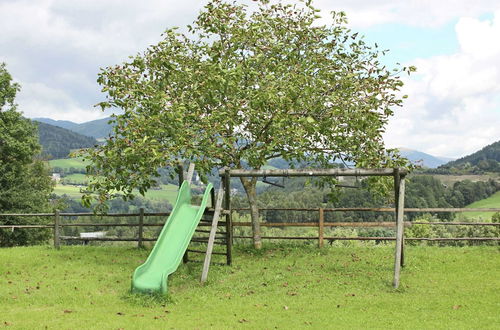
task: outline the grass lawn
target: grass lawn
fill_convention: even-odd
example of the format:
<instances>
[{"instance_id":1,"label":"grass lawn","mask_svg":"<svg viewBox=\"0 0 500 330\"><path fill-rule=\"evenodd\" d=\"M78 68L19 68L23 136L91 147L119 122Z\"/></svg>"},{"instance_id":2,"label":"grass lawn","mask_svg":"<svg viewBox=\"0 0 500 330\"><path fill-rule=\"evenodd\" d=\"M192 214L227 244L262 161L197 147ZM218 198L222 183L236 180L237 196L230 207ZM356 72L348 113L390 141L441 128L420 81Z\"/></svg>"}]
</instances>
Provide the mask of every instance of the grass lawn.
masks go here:
<instances>
[{"instance_id":1,"label":"grass lawn","mask_svg":"<svg viewBox=\"0 0 500 330\"><path fill-rule=\"evenodd\" d=\"M58 167L62 168L67 170L72 167L76 169L80 169L84 170L85 169L87 164L82 161L84 160L80 157L76 157L78 158L68 158L51 160L50 159L49 164L51 168Z\"/></svg>"},{"instance_id":2,"label":"grass lawn","mask_svg":"<svg viewBox=\"0 0 500 330\"><path fill-rule=\"evenodd\" d=\"M499 191L487 198L473 203L467 206L467 208L500 208L500 191ZM494 212L467 212L463 213L464 217L471 219L475 219L490 220Z\"/></svg>"},{"instance_id":3,"label":"grass lawn","mask_svg":"<svg viewBox=\"0 0 500 330\"><path fill-rule=\"evenodd\" d=\"M466 328L497 329L500 322L500 256L498 247L406 247L407 264L402 273L400 290L391 288L393 257L393 245L368 247L329 247L319 250L312 246L281 246L269 244L264 250L259 252L241 247L235 250L233 266L212 266L208 284L203 286L198 283L202 265L198 263L183 265L170 277L168 298L129 294L130 279L133 271L148 256L148 250L122 246L63 246L59 252L50 247L0 248L0 326L23 329L45 328L52 329L147 329L252 328L256 329L325 328L370 328L461 329Z\"/></svg>"},{"instance_id":4,"label":"grass lawn","mask_svg":"<svg viewBox=\"0 0 500 330\"><path fill-rule=\"evenodd\" d=\"M72 174L64 176L63 181L63 182L71 184L80 184L85 185L88 183L88 179L86 175L84 174L74 173L76 174Z\"/></svg>"},{"instance_id":5,"label":"grass lawn","mask_svg":"<svg viewBox=\"0 0 500 330\"><path fill-rule=\"evenodd\" d=\"M81 187L71 185L67 185L57 184L54 188L53 193L58 195L60 196L65 194L66 195L73 199L75 199L79 200L81 197L80 189Z\"/></svg>"},{"instance_id":6,"label":"grass lawn","mask_svg":"<svg viewBox=\"0 0 500 330\"><path fill-rule=\"evenodd\" d=\"M493 179L498 181L500 179L498 174L496 173L486 173L488 174L475 175L475 174L453 175L443 175L433 174L432 176L437 179L441 181L444 184L451 186L456 182L465 180L469 180L473 182L476 182L481 181L486 182L491 179Z\"/></svg>"},{"instance_id":7,"label":"grass lawn","mask_svg":"<svg viewBox=\"0 0 500 330\"><path fill-rule=\"evenodd\" d=\"M151 200L162 201L167 200L170 204L174 204L177 196L178 186L170 184L166 185L161 185L161 190L155 190L151 189L146 193L144 198ZM61 195L66 194L71 198L79 200L81 198L80 187L71 185L67 185L57 184L54 189L54 194ZM136 196L142 197L137 190L135 192ZM76 173L72 175L67 177L73 177L78 178Z\"/></svg>"}]
</instances>

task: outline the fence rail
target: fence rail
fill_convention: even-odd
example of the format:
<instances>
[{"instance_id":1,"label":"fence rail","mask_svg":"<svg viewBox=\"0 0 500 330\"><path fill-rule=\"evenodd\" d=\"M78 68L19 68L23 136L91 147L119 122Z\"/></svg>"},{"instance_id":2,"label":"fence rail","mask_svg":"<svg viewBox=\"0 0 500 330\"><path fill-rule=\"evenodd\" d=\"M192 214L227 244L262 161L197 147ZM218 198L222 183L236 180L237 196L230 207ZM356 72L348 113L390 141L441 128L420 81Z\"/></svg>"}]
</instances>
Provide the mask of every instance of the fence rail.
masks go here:
<instances>
[{"instance_id":1,"label":"fence rail","mask_svg":"<svg viewBox=\"0 0 500 330\"><path fill-rule=\"evenodd\" d=\"M58 249L61 241L136 241L140 247L144 241L156 241L156 238L146 238L143 234L144 227L161 227L165 223L144 223L144 217L170 216L170 212L145 212L142 208L139 213L114 213L106 214L84 213L61 213L57 211L53 213L19 214L9 213L0 215L0 219L4 217L54 217L54 223L41 225L29 224L24 225L14 224L2 224L0 228L15 229L45 228L54 230L54 245ZM396 227L396 221L372 222L361 221L357 222L333 222L325 221L325 212L349 212L353 211L370 212L395 212L395 208L261 208L260 211L305 211L318 213L318 220L313 222L262 222L261 227L273 227L277 228L292 227L309 227L318 228L318 236L263 236L261 239L318 240L319 246L323 246L325 240L332 242L336 240L354 240L365 241L369 240L384 241L393 241L395 237L337 237L325 236L324 228L344 227L363 228L383 227L387 228ZM60 230L66 227L138 227L138 237L121 238L115 237L77 237L60 235ZM95 218L116 217L138 217L138 223L61 223L61 217L91 217ZM500 208L405 208L404 212L419 212L424 213L437 212L500 212ZM416 225L477 226L500 226L500 223L482 222L432 222L404 221L404 226L409 227ZM438 238L404 238L408 241L500 241L500 237L464 237L450 238L446 237ZM235 227L250 227L252 222L232 222L230 226L231 230ZM230 211L225 210L223 214L240 211L248 211L248 208L235 208ZM233 235L237 239L251 239L253 236ZM210 221L202 221L198 226L211 226ZM206 215L213 214L214 209L207 209ZM204 243L202 239L194 240ZM226 225L222 221L220 225Z\"/></svg>"}]
</instances>

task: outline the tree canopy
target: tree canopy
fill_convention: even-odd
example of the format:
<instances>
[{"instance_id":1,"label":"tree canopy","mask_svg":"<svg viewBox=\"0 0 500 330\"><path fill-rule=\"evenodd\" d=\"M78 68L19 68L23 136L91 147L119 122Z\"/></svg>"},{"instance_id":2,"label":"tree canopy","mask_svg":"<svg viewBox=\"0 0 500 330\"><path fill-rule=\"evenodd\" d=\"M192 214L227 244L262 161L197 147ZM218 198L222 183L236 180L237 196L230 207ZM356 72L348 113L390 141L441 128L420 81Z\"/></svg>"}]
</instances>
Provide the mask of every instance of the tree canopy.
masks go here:
<instances>
[{"instance_id":1,"label":"tree canopy","mask_svg":"<svg viewBox=\"0 0 500 330\"><path fill-rule=\"evenodd\" d=\"M20 87L17 83L12 82L12 78L6 69L5 64L1 63L0 68L0 213L27 213L45 212L50 210L49 197L52 190L52 184L45 164L41 161L34 159L40 149L35 125L28 119L24 118L21 113L16 110L15 97ZM47 239L49 234L48 230L40 230L0 229L0 246L9 246L39 243ZM46 220L32 218L28 220L15 217L0 217L0 224L20 224L26 221L33 223L41 223Z\"/></svg>"},{"instance_id":2,"label":"tree canopy","mask_svg":"<svg viewBox=\"0 0 500 330\"><path fill-rule=\"evenodd\" d=\"M398 74L413 71L414 67L389 69L378 61L384 52L366 43L362 37L348 28L345 13L335 11L331 15L331 24L321 25L319 11L308 1L289 5L262 0L256 1L258 7L253 10L243 5L214 0L206 5L193 24L187 27L188 34L171 27L164 32L162 41L124 63L101 70L98 80L108 97L100 105L103 109L118 108L123 112L114 116L114 134L105 145L89 152L88 157L93 163L87 170L95 176L83 200L89 205L95 192L99 201L104 201L116 190L124 193L125 198L132 197L132 189L137 188L142 193L152 185L159 167L169 166L180 160L195 162L199 173L222 167L259 169L270 159L280 157L288 161L302 161L317 167L331 167L335 160L354 162L358 167L393 167L406 164L395 151L386 149L382 139L384 128L395 107L403 105L398 92L403 84ZM256 179L242 181L250 202L254 206ZM255 206L252 219L257 223L258 215Z\"/></svg>"}]
</instances>

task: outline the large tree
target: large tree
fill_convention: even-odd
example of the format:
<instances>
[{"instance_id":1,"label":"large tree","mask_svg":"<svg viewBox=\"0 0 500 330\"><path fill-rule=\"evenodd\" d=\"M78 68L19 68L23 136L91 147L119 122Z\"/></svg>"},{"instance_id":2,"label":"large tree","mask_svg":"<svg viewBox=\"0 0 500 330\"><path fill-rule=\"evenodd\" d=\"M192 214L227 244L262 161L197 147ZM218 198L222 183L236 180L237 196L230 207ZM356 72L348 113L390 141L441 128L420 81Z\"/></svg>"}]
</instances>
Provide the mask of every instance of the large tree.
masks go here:
<instances>
[{"instance_id":1,"label":"large tree","mask_svg":"<svg viewBox=\"0 0 500 330\"><path fill-rule=\"evenodd\" d=\"M36 155L39 154L40 148L36 127L30 120L23 117L21 113L16 110L15 97L20 85L13 82L11 76L6 69L4 64L0 62L0 213L27 213L46 212L50 210L49 197L53 187L46 165L40 160L36 159ZM12 229L0 229L0 246L9 246L41 243L49 238L49 230L25 229ZM28 222L32 224L48 222L45 218L25 218L0 216L0 224L9 225L22 224Z\"/></svg>"},{"instance_id":2,"label":"large tree","mask_svg":"<svg viewBox=\"0 0 500 330\"><path fill-rule=\"evenodd\" d=\"M270 158L281 157L289 161L304 161L319 167L331 167L334 160L354 161L358 167L398 166L404 163L393 150L386 150L381 135L394 107L402 105L398 92L403 84L398 75L403 72L411 72L413 68L387 69L378 59L383 52L365 43L362 37L348 29L344 12L332 13L330 25L321 25L318 11L307 1L294 5L274 4L264 0L256 1L257 8L250 10L247 6L215 0L207 4L193 24L187 27L188 33L181 33L174 29L165 30L162 41L125 63L104 69L97 78L108 98L99 105L103 108L120 108L122 113L114 116L114 133L103 146L88 153L94 164L87 169L96 176L83 199L89 205L93 197L104 201L119 190L126 198L132 196L132 189L137 188L142 193L153 184L158 168L171 165L178 160L194 161L199 172L206 172L215 167L260 169ZM241 178L251 209L255 247L261 246L256 197L256 179Z\"/></svg>"}]
</instances>

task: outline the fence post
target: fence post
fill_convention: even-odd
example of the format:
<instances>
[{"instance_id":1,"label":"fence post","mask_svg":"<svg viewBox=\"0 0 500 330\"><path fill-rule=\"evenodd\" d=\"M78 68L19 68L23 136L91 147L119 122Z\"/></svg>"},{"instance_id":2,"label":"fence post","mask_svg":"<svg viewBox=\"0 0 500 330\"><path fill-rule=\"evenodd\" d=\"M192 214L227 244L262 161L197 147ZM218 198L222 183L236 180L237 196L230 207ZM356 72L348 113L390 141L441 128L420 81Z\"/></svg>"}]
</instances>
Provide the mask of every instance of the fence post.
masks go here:
<instances>
[{"instance_id":1,"label":"fence post","mask_svg":"<svg viewBox=\"0 0 500 330\"><path fill-rule=\"evenodd\" d=\"M230 199L231 195L230 184L230 172L229 168L226 168L224 174L223 180L221 181L221 185L223 185L225 194L224 199L224 210L227 212L225 220L226 220L226 264L231 266L232 262L232 256L233 234L232 218L231 207L231 203Z\"/></svg>"},{"instance_id":2,"label":"fence post","mask_svg":"<svg viewBox=\"0 0 500 330\"><path fill-rule=\"evenodd\" d=\"M55 210L54 219L54 246L56 249L60 249L60 212L59 210Z\"/></svg>"},{"instance_id":3,"label":"fence post","mask_svg":"<svg viewBox=\"0 0 500 330\"><path fill-rule=\"evenodd\" d=\"M139 248L143 247L143 233L144 215L144 208L141 207L140 210L139 219L138 238L138 246Z\"/></svg>"},{"instance_id":4,"label":"fence post","mask_svg":"<svg viewBox=\"0 0 500 330\"><path fill-rule=\"evenodd\" d=\"M394 273L394 277L393 284L394 288L398 288L399 284L400 274L400 270L403 263L403 254L404 232L404 221L403 223L404 211L405 176L400 174L398 169L395 176L396 196L397 196L396 205L397 212L396 217L396 223L397 227L396 234L395 260Z\"/></svg>"},{"instance_id":5,"label":"fence post","mask_svg":"<svg viewBox=\"0 0 500 330\"><path fill-rule=\"evenodd\" d=\"M324 210L323 208L319 208L319 214L318 233L318 240L319 248L323 248L324 244Z\"/></svg>"}]
</instances>

